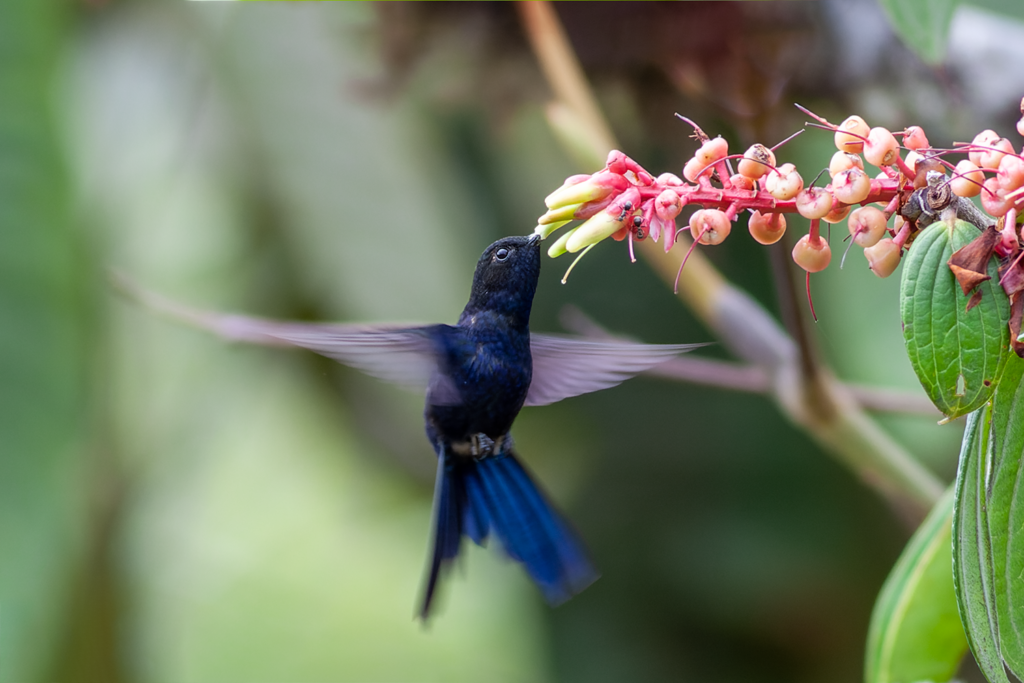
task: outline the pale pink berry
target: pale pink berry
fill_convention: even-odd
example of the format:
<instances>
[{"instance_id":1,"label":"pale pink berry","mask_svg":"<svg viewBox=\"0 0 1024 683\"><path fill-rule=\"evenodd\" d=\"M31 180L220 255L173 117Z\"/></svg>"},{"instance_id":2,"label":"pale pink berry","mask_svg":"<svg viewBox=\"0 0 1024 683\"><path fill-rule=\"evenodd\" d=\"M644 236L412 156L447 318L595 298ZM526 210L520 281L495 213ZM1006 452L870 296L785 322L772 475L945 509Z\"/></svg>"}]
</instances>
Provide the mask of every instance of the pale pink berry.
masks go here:
<instances>
[{"instance_id":1,"label":"pale pink berry","mask_svg":"<svg viewBox=\"0 0 1024 683\"><path fill-rule=\"evenodd\" d=\"M901 256L901 248L895 244L894 240L886 237L863 251L868 261L869 267L874 274L883 278L890 276L899 265Z\"/></svg>"},{"instance_id":2,"label":"pale pink berry","mask_svg":"<svg viewBox=\"0 0 1024 683\"><path fill-rule=\"evenodd\" d=\"M688 160L684 166L683 173L683 177L688 181L692 183L696 183L699 177L703 176L707 177L711 174L713 167L702 162L695 157Z\"/></svg>"},{"instance_id":3,"label":"pale pink berry","mask_svg":"<svg viewBox=\"0 0 1024 683\"><path fill-rule=\"evenodd\" d=\"M754 179L750 178L739 173L730 176L730 182L735 189L746 190L754 190Z\"/></svg>"},{"instance_id":4,"label":"pale pink berry","mask_svg":"<svg viewBox=\"0 0 1024 683\"><path fill-rule=\"evenodd\" d=\"M748 221L748 229L752 237L761 244L768 245L775 243L782 237L786 229L786 219L784 215L779 213L775 213L763 214L758 211L754 211L751 215Z\"/></svg>"},{"instance_id":5,"label":"pale pink berry","mask_svg":"<svg viewBox=\"0 0 1024 683\"><path fill-rule=\"evenodd\" d=\"M670 189L664 189L655 200L655 211L657 216L664 221L669 221L673 220L678 216L682 209L683 205L679 195L674 191Z\"/></svg>"},{"instance_id":6,"label":"pale pink berry","mask_svg":"<svg viewBox=\"0 0 1024 683\"><path fill-rule=\"evenodd\" d=\"M968 198L976 196L981 192L981 184L984 182L985 178L983 173L976 164L968 159L963 159L956 165L954 174L950 182L950 188L954 194L960 197Z\"/></svg>"},{"instance_id":7,"label":"pale pink berry","mask_svg":"<svg viewBox=\"0 0 1024 683\"><path fill-rule=\"evenodd\" d=\"M803 188L803 180L792 163L787 163L769 172L765 181L765 188L772 196L779 200L786 200L793 199Z\"/></svg>"},{"instance_id":8,"label":"pale pink berry","mask_svg":"<svg viewBox=\"0 0 1024 683\"><path fill-rule=\"evenodd\" d=\"M873 165L880 167L893 165L899 155L899 145L895 137L888 129L881 127L875 127L869 132L867 141L864 146L864 155L867 162Z\"/></svg>"},{"instance_id":9,"label":"pale pink berry","mask_svg":"<svg viewBox=\"0 0 1024 683\"><path fill-rule=\"evenodd\" d=\"M918 150L931 147L923 129L919 126L911 126L905 129L903 139L903 143L906 148L912 150Z\"/></svg>"},{"instance_id":10,"label":"pale pink berry","mask_svg":"<svg viewBox=\"0 0 1024 683\"><path fill-rule=\"evenodd\" d=\"M792 254L793 259L803 270L813 273L822 271L829 265L831 257L831 249L826 241L817 236L812 240L811 235L802 236L793 249Z\"/></svg>"},{"instance_id":11,"label":"pale pink berry","mask_svg":"<svg viewBox=\"0 0 1024 683\"><path fill-rule=\"evenodd\" d=\"M848 228L854 242L858 245L865 248L875 245L885 234L887 222L884 212L873 206L863 206L851 212L848 222Z\"/></svg>"},{"instance_id":12,"label":"pale pink berry","mask_svg":"<svg viewBox=\"0 0 1024 683\"><path fill-rule=\"evenodd\" d=\"M1013 154L1014 152L1011 142L1005 138L999 138L991 144L989 149L981 150L977 153L979 161L977 162L980 167L990 169L997 169L1003 158L1008 154Z\"/></svg>"},{"instance_id":13,"label":"pale pink berry","mask_svg":"<svg viewBox=\"0 0 1024 683\"><path fill-rule=\"evenodd\" d=\"M823 188L811 187L802 190L796 197L795 202L797 210L804 217L810 219L819 219L826 215L831 211L833 200L832 194Z\"/></svg>"},{"instance_id":14,"label":"pale pink berry","mask_svg":"<svg viewBox=\"0 0 1024 683\"><path fill-rule=\"evenodd\" d=\"M716 245L724 241L731 231L731 222L723 211L715 209L697 210L690 218L689 225L694 240L707 245Z\"/></svg>"},{"instance_id":15,"label":"pale pink berry","mask_svg":"<svg viewBox=\"0 0 1024 683\"><path fill-rule=\"evenodd\" d=\"M904 160L904 162L909 169L914 172L916 177L916 165L923 157L919 152L911 150L913 151L908 152Z\"/></svg>"},{"instance_id":16,"label":"pale pink berry","mask_svg":"<svg viewBox=\"0 0 1024 683\"><path fill-rule=\"evenodd\" d=\"M987 148L993 146L999 139L999 135L990 129L986 129L975 136L971 143L969 154L969 158L977 167L983 167L981 155L987 152Z\"/></svg>"},{"instance_id":17,"label":"pale pink berry","mask_svg":"<svg viewBox=\"0 0 1024 683\"><path fill-rule=\"evenodd\" d=\"M827 223L834 224L838 223L845 219L849 214L851 210L851 206L847 204L834 204L832 210L825 216L821 220Z\"/></svg>"},{"instance_id":18,"label":"pale pink berry","mask_svg":"<svg viewBox=\"0 0 1024 683\"><path fill-rule=\"evenodd\" d=\"M854 115L849 117L838 126L834 136L835 145L839 151L854 153L860 153L864 147L864 139L869 135L869 128L865 121L859 116ZM856 135L851 135L847 133L853 133Z\"/></svg>"},{"instance_id":19,"label":"pale pink berry","mask_svg":"<svg viewBox=\"0 0 1024 683\"><path fill-rule=\"evenodd\" d=\"M1014 154L1008 154L1003 156L999 164L996 177L1000 187L1009 193L1021 187L1024 183L1024 159Z\"/></svg>"},{"instance_id":20,"label":"pale pink berry","mask_svg":"<svg viewBox=\"0 0 1024 683\"><path fill-rule=\"evenodd\" d=\"M744 153L744 157L739 162L737 168L738 172L744 176L751 179L756 180L764 176L775 166L776 160L774 153L769 148L759 143L753 145Z\"/></svg>"},{"instance_id":21,"label":"pale pink berry","mask_svg":"<svg viewBox=\"0 0 1024 683\"><path fill-rule=\"evenodd\" d=\"M837 151L831 158L829 166L829 173L831 178L841 172L854 168L864 169L863 159L859 155L841 151Z\"/></svg>"},{"instance_id":22,"label":"pale pink berry","mask_svg":"<svg viewBox=\"0 0 1024 683\"><path fill-rule=\"evenodd\" d=\"M708 165L720 160L728 155L728 144L726 140L720 136L709 140L702 145L693 156L704 165Z\"/></svg>"},{"instance_id":23,"label":"pale pink berry","mask_svg":"<svg viewBox=\"0 0 1024 683\"><path fill-rule=\"evenodd\" d=\"M1014 204L1014 198L1007 198L1006 191L999 187L998 180L994 177L990 177L984 181L980 196L982 207L987 213L994 217L1000 217L1005 215Z\"/></svg>"},{"instance_id":24,"label":"pale pink berry","mask_svg":"<svg viewBox=\"0 0 1024 683\"><path fill-rule=\"evenodd\" d=\"M832 191L836 199L846 204L857 204L865 200L871 192L871 180L863 170L852 168L835 175L832 182Z\"/></svg>"}]
</instances>

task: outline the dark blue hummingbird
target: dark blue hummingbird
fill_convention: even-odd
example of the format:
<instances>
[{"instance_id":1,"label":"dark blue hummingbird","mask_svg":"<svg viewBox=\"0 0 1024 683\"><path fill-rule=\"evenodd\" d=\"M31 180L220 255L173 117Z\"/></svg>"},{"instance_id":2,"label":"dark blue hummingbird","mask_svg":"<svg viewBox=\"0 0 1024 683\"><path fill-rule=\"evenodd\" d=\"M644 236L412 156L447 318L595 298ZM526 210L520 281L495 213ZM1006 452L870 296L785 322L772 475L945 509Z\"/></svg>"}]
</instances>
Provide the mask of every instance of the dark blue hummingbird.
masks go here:
<instances>
[{"instance_id":1,"label":"dark blue hummingbird","mask_svg":"<svg viewBox=\"0 0 1024 683\"><path fill-rule=\"evenodd\" d=\"M522 407L543 405L609 387L698 345L649 345L616 341L599 341L530 333L529 320L540 271L540 238L536 236L504 238L487 247L478 261L468 302L455 326L442 324L411 326L294 323L196 311L136 291L146 302L232 340L303 347L394 383L426 389L425 432L439 459L434 495L432 549L420 616L427 618L441 575L459 554L464 535L481 545L495 535L507 555L523 565L550 604L560 604L591 584L599 576L580 538L533 480L516 455L510 429Z\"/></svg>"}]
</instances>

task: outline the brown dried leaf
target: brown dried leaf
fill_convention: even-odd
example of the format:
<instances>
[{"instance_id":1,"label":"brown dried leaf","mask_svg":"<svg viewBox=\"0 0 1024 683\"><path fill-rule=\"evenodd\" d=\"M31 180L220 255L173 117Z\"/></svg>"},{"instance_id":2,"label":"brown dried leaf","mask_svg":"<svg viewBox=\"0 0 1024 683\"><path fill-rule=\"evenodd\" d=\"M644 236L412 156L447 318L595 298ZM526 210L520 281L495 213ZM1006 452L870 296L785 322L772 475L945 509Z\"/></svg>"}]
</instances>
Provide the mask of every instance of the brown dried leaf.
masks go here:
<instances>
[{"instance_id":1,"label":"brown dried leaf","mask_svg":"<svg viewBox=\"0 0 1024 683\"><path fill-rule=\"evenodd\" d=\"M1000 238L1000 234L994 227L990 226L977 237L964 247L954 252L948 262L950 268L959 283L964 294L968 294L981 282L990 279L987 270L988 263L993 255L995 246Z\"/></svg>"},{"instance_id":2,"label":"brown dried leaf","mask_svg":"<svg viewBox=\"0 0 1024 683\"><path fill-rule=\"evenodd\" d=\"M979 290L974 293L969 300L966 306L965 312L969 312L969 311L980 303L982 298L982 292Z\"/></svg>"},{"instance_id":3,"label":"brown dried leaf","mask_svg":"<svg viewBox=\"0 0 1024 683\"><path fill-rule=\"evenodd\" d=\"M1024 290L1024 267L1018 259L1007 263L1000 267L1000 283L1007 295L1011 296Z\"/></svg>"},{"instance_id":4,"label":"brown dried leaf","mask_svg":"<svg viewBox=\"0 0 1024 683\"><path fill-rule=\"evenodd\" d=\"M1024 296L1020 291L1010 296L1010 317L1008 325L1010 332L1010 344L1012 349L1019 357L1024 358L1024 343L1018 341L1017 339L1021 331L1022 316L1024 318Z\"/></svg>"}]
</instances>

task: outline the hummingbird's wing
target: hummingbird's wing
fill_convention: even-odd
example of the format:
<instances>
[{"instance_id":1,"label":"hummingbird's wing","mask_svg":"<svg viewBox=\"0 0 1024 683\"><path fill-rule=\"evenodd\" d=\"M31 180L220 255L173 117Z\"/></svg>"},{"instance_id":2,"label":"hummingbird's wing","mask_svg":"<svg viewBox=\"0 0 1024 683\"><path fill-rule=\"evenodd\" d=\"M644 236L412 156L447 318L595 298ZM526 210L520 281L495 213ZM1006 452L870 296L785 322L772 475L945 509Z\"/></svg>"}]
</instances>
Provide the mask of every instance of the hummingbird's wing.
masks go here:
<instances>
[{"instance_id":1,"label":"hummingbird's wing","mask_svg":"<svg viewBox=\"0 0 1024 683\"><path fill-rule=\"evenodd\" d=\"M412 389L421 391L440 382L436 345L441 325L375 325L292 322L278 321L242 315L213 312L189 307L139 287L124 277L115 281L118 287L147 306L178 320L213 333L227 340L271 346L292 346L307 349L363 371L375 377Z\"/></svg>"},{"instance_id":2,"label":"hummingbird's wing","mask_svg":"<svg viewBox=\"0 0 1024 683\"><path fill-rule=\"evenodd\" d=\"M533 377L525 403L526 406L538 406L553 403L563 399L612 387L669 359L706 344L652 345L613 340L593 340L533 333L531 337L531 352L533 360Z\"/></svg>"},{"instance_id":3,"label":"hummingbird's wing","mask_svg":"<svg viewBox=\"0 0 1024 683\"><path fill-rule=\"evenodd\" d=\"M430 389L432 404L459 404L459 392L439 366L439 346L452 328L446 325L376 325L287 322L235 314L218 313L192 308L139 287L126 278L117 278L116 283L119 288L144 304L171 317L229 340L275 346L294 346L307 349L358 369L372 376L415 390ZM532 380L525 403L529 406L545 405L570 397L612 387L662 362L704 344L651 345L615 340L596 340L531 333Z\"/></svg>"}]
</instances>

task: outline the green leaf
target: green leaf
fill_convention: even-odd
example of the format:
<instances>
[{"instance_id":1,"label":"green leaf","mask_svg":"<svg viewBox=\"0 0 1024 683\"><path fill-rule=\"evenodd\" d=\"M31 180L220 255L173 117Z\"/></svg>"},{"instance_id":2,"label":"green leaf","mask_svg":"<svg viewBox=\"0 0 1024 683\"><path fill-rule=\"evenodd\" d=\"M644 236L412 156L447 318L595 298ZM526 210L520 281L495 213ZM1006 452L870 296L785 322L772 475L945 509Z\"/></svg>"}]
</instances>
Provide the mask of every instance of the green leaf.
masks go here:
<instances>
[{"instance_id":1,"label":"green leaf","mask_svg":"<svg viewBox=\"0 0 1024 683\"><path fill-rule=\"evenodd\" d=\"M968 297L964 295L946 263L952 254L978 236L978 230L962 220L952 224L941 221L926 228L914 241L904 264L901 286L901 315L905 343L910 362L929 397L940 411L952 419L976 410L991 397L1008 353L1009 337L1009 302L998 282L997 264L991 260L988 269L991 279L980 284L974 291L981 294L980 302L968 311Z\"/></svg>"},{"instance_id":2,"label":"green leaf","mask_svg":"<svg viewBox=\"0 0 1024 683\"><path fill-rule=\"evenodd\" d=\"M991 683L1009 683L1003 667L998 631L991 546L988 529L988 515L984 485L992 454L990 432L992 405L986 405L968 418L961 452L954 505L953 526L953 558L954 580L961 619L972 651L982 671Z\"/></svg>"},{"instance_id":3,"label":"green leaf","mask_svg":"<svg viewBox=\"0 0 1024 683\"><path fill-rule=\"evenodd\" d=\"M992 13L1004 15L1007 18L1018 21L1024 22L1024 5L1018 0L967 0L962 4L973 6Z\"/></svg>"},{"instance_id":4,"label":"green leaf","mask_svg":"<svg viewBox=\"0 0 1024 683\"><path fill-rule=\"evenodd\" d=\"M869 629L865 679L866 683L898 683L924 680L948 681L955 673L968 645L959 616L951 569L951 528L954 488L950 487L911 539L884 584L877 600Z\"/></svg>"},{"instance_id":5,"label":"green leaf","mask_svg":"<svg viewBox=\"0 0 1024 683\"><path fill-rule=\"evenodd\" d=\"M67 590L79 566L89 517L88 490L92 473L87 467L85 435L87 357L84 352L90 312L86 306L90 283L79 231L70 218L71 196L54 108L55 70L66 49L66 27L70 4L13 0L0 4L0 92L4 93L0 113L0 549L0 681L46 680L67 617Z\"/></svg>"},{"instance_id":6,"label":"green leaf","mask_svg":"<svg viewBox=\"0 0 1024 683\"><path fill-rule=\"evenodd\" d=\"M1022 461L1024 445L1024 361L1013 355L1008 362L993 401L991 429L992 451L990 470L987 478L988 526L991 545L992 572L999 640L1003 659L1012 672L1020 679L1024 673L1024 493Z\"/></svg>"},{"instance_id":7,"label":"green leaf","mask_svg":"<svg viewBox=\"0 0 1024 683\"><path fill-rule=\"evenodd\" d=\"M894 30L908 47L927 63L935 65L942 63L946 47L949 29L953 14L958 4L958 0L880 0L880 4L888 17Z\"/></svg>"}]
</instances>

